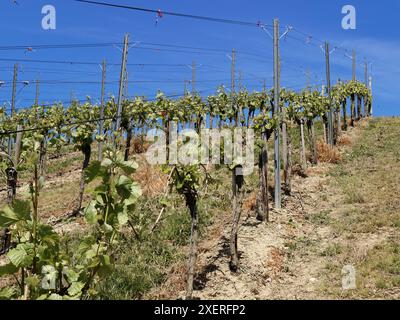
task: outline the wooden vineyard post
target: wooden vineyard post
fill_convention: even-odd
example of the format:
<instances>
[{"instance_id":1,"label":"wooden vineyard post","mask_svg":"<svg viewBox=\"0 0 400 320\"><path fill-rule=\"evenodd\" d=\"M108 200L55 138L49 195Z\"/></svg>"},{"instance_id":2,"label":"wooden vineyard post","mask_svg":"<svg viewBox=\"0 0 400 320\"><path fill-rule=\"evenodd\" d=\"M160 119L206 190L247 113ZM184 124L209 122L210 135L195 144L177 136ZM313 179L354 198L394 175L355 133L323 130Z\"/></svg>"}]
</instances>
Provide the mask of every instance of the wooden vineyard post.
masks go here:
<instances>
[{"instance_id":1,"label":"wooden vineyard post","mask_svg":"<svg viewBox=\"0 0 400 320\"><path fill-rule=\"evenodd\" d=\"M213 125L214 119L212 107L210 107L209 112L209 128L210 130L213 129Z\"/></svg>"},{"instance_id":2,"label":"wooden vineyard post","mask_svg":"<svg viewBox=\"0 0 400 320\"><path fill-rule=\"evenodd\" d=\"M307 120L307 125L309 138L311 149L312 157L312 161L311 161L313 165L317 165L318 163L318 158L316 146L316 139L314 125L313 120L309 120L311 119Z\"/></svg>"},{"instance_id":3,"label":"wooden vineyard post","mask_svg":"<svg viewBox=\"0 0 400 320\"><path fill-rule=\"evenodd\" d=\"M334 117L334 144L336 145L341 134L341 121L340 104L338 108L335 108Z\"/></svg>"},{"instance_id":4,"label":"wooden vineyard post","mask_svg":"<svg viewBox=\"0 0 400 320\"><path fill-rule=\"evenodd\" d=\"M355 118L356 120L355 113L355 93L351 94L351 122L350 124L353 128L355 124ZM352 52L352 81L355 82L356 80L356 53L354 49Z\"/></svg>"},{"instance_id":5,"label":"wooden vineyard post","mask_svg":"<svg viewBox=\"0 0 400 320\"><path fill-rule=\"evenodd\" d=\"M323 127L323 138L325 143L328 143L328 118L326 113L324 113L321 118ZM321 95L324 96L326 92L326 86L324 85L322 85L321 90Z\"/></svg>"},{"instance_id":6,"label":"wooden vineyard post","mask_svg":"<svg viewBox=\"0 0 400 320\"><path fill-rule=\"evenodd\" d=\"M271 133L266 131L261 132L262 143L262 147L260 151L259 158L259 191L257 209L257 214L256 219L262 222L265 221L269 222L269 208L268 185L268 141L270 137ZM264 118L268 111L264 105L261 111ZM266 83L264 79L263 86L263 92L266 93Z\"/></svg>"},{"instance_id":7,"label":"wooden vineyard post","mask_svg":"<svg viewBox=\"0 0 400 320\"><path fill-rule=\"evenodd\" d=\"M15 146L15 157L14 162L15 166L17 166L19 162L21 154L22 138L22 126L18 124L17 129L16 139Z\"/></svg>"},{"instance_id":8,"label":"wooden vineyard post","mask_svg":"<svg viewBox=\"0 0 400 320\"><path fill-rule=\"evenodd\" d=\"M262 136L263 146L260 152L259 157L259 192L257 210L257 220L261 221L269 221L269 209L268 186L268 133L264 132L263 131ZM262 113L265 113L264 109Z\"/></svg>"},{"instance_id":9,"label":"wooden vineyard post","mask_svg":"<svg viewBox=\"0 0 400 320\"><path fill-rule=\"evenodd\" d=\"M230 265L230 270L233 272L237 272L239 266L238 247L238 230L242 207L243 198L242 189L244 181L243 172L243 167L240 165L238 165L232 169L232 208L233 214L231 231L230 246L230 252L231 256ZM236 54L235 49L232 49L231 79L231 106L233 110L235 106L235 74ZM235 117L235 124L238 129L241 125L241 117L238 112ZM241 130L239 134L242 134ZM236 139L236 134L234 134L234 135Z\"/></svg>"},{"instance_id":10,"label":"wooden vineyard post","mask_svg":"<svg viewBox=\"0 0 400 320\"><path fill-rule=\"evenodd\" d=\"M280 145L280 123L281 119L279 102L280 98L279 70L279 20L274 18L274 34L273 41L274 71L274 114L278 119L279 124L277 126L274 133L274 159L275 181L275 190L274 194L275 206L276 209L281 209L281 176Z\"/></svg>"},{"instance_id":11,"label":"wooden vineyard post","mask_svg":"<svg viewBox=\"0 0 400 320\"><path fill-rule=\"evenodd\" d=\"M328 118L326 114L325 113L322 117L323 131L324 142L327 143L328 143Z\"/></svg>"},{"instance_id":12,"label":"wooden vineyard post","mask_svg":"<svg viewBox=\"0 0 400 320\"><path fill-rule=\"evenodd\" d=\"M307 171L306 148L305 147L304 124L304 119L301 119L300 121L300 125L301 143L301 156L302 170L305 175Z\"/></svg>"},{"instance_id":13,"label":"wooden vineyard post","mask_svg":"<svg viewBox=\"0 0 400 320\"><path fill-rule=\"evenodd\" d=\"M242 189L244 182L243 171L243 167L239 165L235 167L232 171L232 187L233 193L232 197L233 207L233 217L231 233L230 244L230 251L231 255L230 266L230 270L236 273L239 267L238 244L238 230L243 200L243 194Z\"/></svg>"},{"instance_id":14,"label":"wooden vineyard post","mask_svg":"<svg viewBox=\"0 0 400 320\"><path fill-rule=\"evenodd\" d=\"M350 108L351 116L350 124L353 128L355 124L355 94L351 94L351 104Z\"/></svg>"},{"instance_id":15,"label":"wooden vineyard post","mask_svg":"<svg viewBox=\"0 0 400 320\"><path fill-rule=\"evenodd\" d=\"M46 146L47 142L46 137L45 135L41 142L40 148L39 159L39 172L40 176L44 176L45 172L46 160Z\"/></svg>"},{"instance_id":16,"label":"wooden vineyard post","mask_svg":"<svg viewBox=\"0 0 400 320\"><path fill-rule=\"evenodd\" d=\"M327 117L328 117L328 133L327 137L328 137L327 141L329 145L333 146L335 141L334 140L334 131L333 129L334 125L333 114L331 96L331 89L330 68L330 51L329 44L327 41L325 44L326 67L326 73L327 89L327 93L329 101L329 109Z\"/></svg>"},{"instance_id":17,"label":"wooden vineyard post","mask_svg":"<svg viewBox=\"0 0 400 320\"><path fill-rule=\"evenodd\" d=\"M186 299L188 300L192 299L193 295L193 284L195 271L195 267L197 259L198 234L198 217L197 198L197 194L192 190L184 194L186 199L187 207L188 205L191 217L191 234L189 248L188 276L187 282L187 286Z\"/></svg>"},{"instance_id":18,"label":"wooden vineyard post","mask_svg":"<svg viewBox=\"0 0 400 320\"><path fill-rule=\"evenodd\" d=\"M339 104L338 105L335 110L335 125L336 123L335 130L335 143L336 145L341 134L342 128L341 122L342 124L341 113L341 104L340 100L335 102ZM338 79L338 83L336 83L340 86L341 85L341 81L342 80Z\"/></svg>"},{"instance_id":19,"label":"wooden vineyard post","mask_svg":"<svg viewBox=\"0 0 400 320\"><path fill-rule=\"evenodd\" d=\"M130 35L126 34L124 40L124 45L122 57L121 71L120 75L119 88L118 101L117 118L116 116L115 131L117 132L119 131L121 126L121 122L123 99L124 87L126 75L126 70L128 51L129 40L129 36Z\"/></svg>"},{"instance_id":20,"label":"wooden vineyard post","mask_svg":"<svg viewBox=\"0 0 400 320\"><path fill-rule=\"evenodd\" d=\"M372 103L373 103L372 98L372 78L370 75L369 80L369 87L368 85L371 95L371 99L368 103L368 115L370 118L373 114Z\"/></svg>"},{"instance_id":21,"label":"wooden vineyard post","mask_svg":"<svg viewBox=\"0 0 400 320\"><path fill-rule=\"evenodd\" d=\"M347 131L348 127L347 116L347 97L344 101L343 99L342 105L343 115L343 130L346 131Z\"/></svg>"},{"instance_id":22,"label":"wooden vineyard post","mask_svg":"<svg viewBox=\"0 0 400 320\"><path fill-rule=\"evenodd\" d=\"M357 95L357 121L359 121L362 117L362 105L361 107L362 102L361 99L362 99L360 95Z\"/></svg>"}]
</instances>

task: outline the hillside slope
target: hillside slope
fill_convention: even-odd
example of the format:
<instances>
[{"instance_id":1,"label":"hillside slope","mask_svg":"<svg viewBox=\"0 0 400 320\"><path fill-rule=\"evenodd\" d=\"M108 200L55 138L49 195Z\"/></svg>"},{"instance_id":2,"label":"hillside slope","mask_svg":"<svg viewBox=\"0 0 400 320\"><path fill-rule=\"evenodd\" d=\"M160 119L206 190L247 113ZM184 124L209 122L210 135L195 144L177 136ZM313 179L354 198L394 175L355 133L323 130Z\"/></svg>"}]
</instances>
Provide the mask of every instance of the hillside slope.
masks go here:
<instances>
[{"instance_id":1,"label":"hillside slope","mask_svg":"<svg viewBox=\"0 0 400 320\"><path fill-rule=\"evenodd\" d=\"M363 122L356 128L345 134L346 146L341 146L342 160L339 164L322 164L310 169L308 178L295 177L292 197L285 199L285 209L271 212L270 224L259 223L252 217L244 216L239 233L240 271L233 275L229 270L229 248L226 243L229 238L229 221L221 219L226 226L222 228L224 234L213 234L204 241L199 259L200 265L195 296L201 299L303 299L400 298L400 244L399 239L400 217L400 149L397 144L400 139L400 118L382 118ZM356 289L342 290L342 270L346 265L355 269L356 279ZM174 292L169 298L183 297L183 292Z\"/></svg>"},{"instance_id":2,"label":"hillside slope","mask_svg":"<svg viewBox=\"0 0 400 320\"><path fill-rule=\"evenodd\" d=\"M202 235L199 247L199 256L195 286L195 297L202 299L305 299L400 298L400 246L399 242L400 214L400 149L397 144L400 139L400 118L379 118L358 123L356 127L343 134L339 148L342 159L338 164L321 163L317 166L309 168L307 178L293 176L293 194L289 197L284 197L284 210L271 210L269 223L259 223L254 217L254 203L257 190L257 172L246 181L246 198L239 234L240 270L236 275L229 271L229 241L231 224L230 182L228 173L221 169L212 173L219 183L202 189L203 196L200 200ZM119 258L116 271L100 288L101 298L112 299L174 299L183 297L185 288L187 243L189 228L189 217L181 198L174 193L170 195L172 204L157 231L149 236L145 232L160 210L158 202L163 193L165 182L160 174L143 164L136 178L143 187L145 196L138 209L142 217L140 242L133 237L118 249ZM79 163L79 153L70 158L57 159L49 167L52 173L62 167L63 171L56 175L50 174L40 204L41 219L50 220L64 216L76 196L80 176ZM55 226L58 231L77 238L82 230L81 218L65 220ZM342 268L350 265L356 270L356 290L342 290ZM26 197L26 184L22 182L18 192L19 197ZM0 287L13 283L11 279L1 279ZM94 185L89 185L86 192L88 199ZM0 260L0 265L6 261L4 255Z\"/></svg>"}]
</instances>

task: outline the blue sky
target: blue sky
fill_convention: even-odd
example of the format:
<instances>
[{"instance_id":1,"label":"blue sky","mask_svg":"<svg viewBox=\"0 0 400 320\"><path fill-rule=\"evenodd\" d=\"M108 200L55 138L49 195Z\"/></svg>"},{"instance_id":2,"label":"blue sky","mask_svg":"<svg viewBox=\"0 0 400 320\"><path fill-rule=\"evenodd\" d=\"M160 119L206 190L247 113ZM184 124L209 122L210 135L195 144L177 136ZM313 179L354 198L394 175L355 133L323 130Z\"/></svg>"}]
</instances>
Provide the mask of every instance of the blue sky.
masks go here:
<instances>
[{"instance_id":1,"label":"blue sky","mask_svg":"<svg viewBox=\"0 0 400 320\"><path fill-rule=\"evenodd\" d=\"M93 65L55 64L20 62L17 107L24 107L34 103L35 89L32 82L25 86L21 82L39 78L44 82L54 80L57 84L43 83L40 88L40 102L69 101L71 96L80 100L89 95L96 102L100 95L101 70L97 64L105 59L110 63L120 64L122 52L116 47L57 49L35 49L35 45L46 44L115 43L122 42L124 33L129 32L132 45L128 58L129 96L144 95L152 99L159 89L169 95L182 94L185 80L191 80L191 64L193 60L197 63L196 89L204 95L212 94L220 84L230 85L230 53L233 47L238 51L236 73L238 83L250 90L261 90L264 78L269 88L272 84L272 40L262 28L225 24L167 16L160 19L156 26L156 14L78 3L71 0L17 0L19 4L15 5L12 0L2 0L0 4L1 33L0 47L20 45L34 48L33 53L22 50L0 50L0 80L6 83L0 87L0 104L7 104L11 97L11 86L13 61L1 61L1 59L27 59L93 62ZM324 1L316 0L256 1L210 0L194 1L171 0L167 1L103 0L107 2L199 15L271 24L274 17L279 17L282 28L289 25L302 32L291 31L288 38L281 40L282 86L299 90L307 85L306 71L310 71L312 84L320 88L325 79L325 59L317 40L326 40L342 49L333 52L331 58L332 83L342 79L347 80L351 78L351 61L346 55L345 49L357 51L357 77L364 82L364 58L371 62L375 102L374 115L400 115L397 103L400 76L400 45L395 23L400 7L399 1ZM57 11L57 30L44 31L41 26L41 8L47 4L54 5ZM341 29L342 7L346 4L352 4L357 10L357 30L345 30ZM117 93L119 66L108 66L106 91L108 96ZM167 47L159 44L185 46L218 50L208 51ZM313 36L310 44L307 35Z\"/></svg>"}]
</instances>

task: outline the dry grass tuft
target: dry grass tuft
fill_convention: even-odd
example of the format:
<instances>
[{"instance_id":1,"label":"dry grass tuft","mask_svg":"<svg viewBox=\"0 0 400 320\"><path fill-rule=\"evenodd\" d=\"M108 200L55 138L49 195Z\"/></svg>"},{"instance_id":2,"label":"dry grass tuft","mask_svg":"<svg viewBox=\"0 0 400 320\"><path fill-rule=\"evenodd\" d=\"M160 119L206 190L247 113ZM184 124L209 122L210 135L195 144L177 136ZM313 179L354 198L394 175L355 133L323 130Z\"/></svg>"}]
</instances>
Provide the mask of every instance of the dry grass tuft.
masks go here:
<instances>
[{"instance_id":1,"label":"dry grass tuft","mask_svg":"<svg viewBox=\"0 0 400 320\"><path fill-rule=\"evenodd\" d=\"M337 142L339 146L351 146L353 144L351 138L347 135L344 134L340 135Z\"/></svg>"},{"instance_id":2,"label":"dry grass tuft","mask_svg":"<svg viewBox=\"0 0 400 320\"><path fill-rule=\"evenodd\" d=\"M284 258L285 254L280 249L276 248L272 248L272 249L269 255L270 255L270 259L267 263L268 268L269 268L274 276L275 276L284 270Z\"/></svg>"},{"instance_id":3,"label":"dry grass tuft","mask_svg":"<svg viewBox=\"0 0 400 320\"><path fill-rule=\"evenodd\" d=\"M300 164L296 164L292 166L292 173L293 175L297 175L301 177L306 178L307 176L307 172L305 172Z\"/></svg>"},{"instance_id":4,"label":"dry grass tuft","mask_svg":"<svg viewBox=\"0 0 400 320\"><path fill-rule=\"evenodd\" d=\"M173 265L168 274L168 278L161 286L150 292L145 296L145 299L155 299L160 300L176 299L179 293L185 291L186 287L187 265L183 262Z\"/></svg>"},{"instance_id":5,"label":"dry grass tuft","mask_svg":"<svg viewBox=\"0 0 400 320\"><path fill-rule=\"evenodd\" d=\"M164 174L157 166L152 166L145 161L140 164L138 169L134 176L134 180L139 183L142 189L143 195L150 197L158 196L164 193L168 178L166 174Z\"/></svg>"},{"instance_id":6,"label":"dry grass tuft","mask_svg":"<svg viewBox=\"0 0 400 320\"><path fill-rule=\"evenodd\" d=\"M149 143L145 141L146 140L141 137L135 137L131 140L133 141L132 145L133 147L131 151L135 154L140 154L144 153L148 150L149 146Z\"/></svg>"},{"instance_id":7,"label":"dry grass tuft","mask_svg":"<svg viewBox=\"0 0 400 320\"><path fill-rule=\"evenodd\" d=\"M257 192L253 192L249 197L244 200L243 205L243 209L248 212L255 211L257 207Z\"/></svg>"},{"instance_id":8,"label":"dry grass tuft","mask_svg":"<svg viewBox=\"0 0 400 320\"><path fill-rule=\"evenodd\" d=\"M340 162L341 158L341 155L339 151L335 148L333 148L324 142L324 141L321 140L317 142L317 146L318 160L321 162L336 164Z\"/></svg>"},{"instance_id":9,"label":"dry grass tuft","mask_svg":"<svg viewBox=\"0 0 400 320\"><path fill-rule=\"evenodd\" d=\"M361 119L359 120L361 121L356 122L356 127L363 129L364 129L368 126L369 122L369 119L363 118Z\"/></svg>"}]
</instances>

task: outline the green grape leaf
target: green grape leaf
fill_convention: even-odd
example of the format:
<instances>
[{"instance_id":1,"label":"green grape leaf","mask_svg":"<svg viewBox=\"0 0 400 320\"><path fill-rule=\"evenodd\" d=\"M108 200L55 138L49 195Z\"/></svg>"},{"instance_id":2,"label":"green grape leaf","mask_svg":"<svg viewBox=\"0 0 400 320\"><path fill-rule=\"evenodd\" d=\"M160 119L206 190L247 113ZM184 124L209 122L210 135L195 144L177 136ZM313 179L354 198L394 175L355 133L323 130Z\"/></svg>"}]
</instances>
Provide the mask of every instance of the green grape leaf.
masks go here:
<instances>
[{"instance_id":1,"label":"green grape leaf","mask_svg":"<svg viewBox=\"0 0 400 320\"><path fill-rule=\"evenodd\" d=\"M85 284L81 282L77 281L79 282L73 282L69 288L68 289L68 294L71 296L76 296L82 293L82 289L84 288Z\"/></svg>"},{"instance_id":2,"label":"green grape leaf","mask_svg":"<svg viewBox=\"0 0 400 320\"><path fill-rule=\"evenodd\" d=\"M125 174L129 175L133 173L137 170L138 166L138 164L134 161L122 161L118 163L119 167L123 170Z\"/></svg>"},{"instance_id":3,"label":"green grape leaf","mask_svg":"<svg viewBox=\"0 0 400 320\"><path fill-rule=\"evenodd\" d=\"M85 208L85 213L84 211L86 221L91 225L95 225L98 221L98 213L96 207L95 208L96 203L97 202L93 201Z\"/></svg>"},{"instance_id":4,"label":"green grape leaf","mask_svg":"<svg viewBox=\"0 0 400 320\"><path fill-rule=\"evenodd\" d=\"M18 294L16 289L12 287L5 287L0 289L0 300L10 300L16 297L17 295Z\"/></svg>"},{"instance_id":5,"label":"green grape leaf","mask_svg":"<svg viewBox=\"0 0 400 320\"><path fill-rule=\"evenodd\" d=\"M119 176L115 187L119 195L124 199L129 198L131 194L132 179L129 178L129 177L122 175L120 176Z\"/></svg>"},{"instance_id":6,"label":"green grape leaf","mask_svg":"<svg viewBox=\"0 0 400 320\"><path fill-rule=\"evenodd\" d=\"M8 275L15 274L18 270L18 269L14 264L10 263L9 264L1 266L0 267L0 277L5 276L3 275Z\"/></svg>"},{"instance_id":7,"label":"green grape leaf","mask_svg":"<svg viewBox=\"0 0 400 320\"><path fill-rule=\"evenodd\" d=\"M0 227L8 227L20 221L30 221L31 219L30 212L31 212L30 208L30 204L29 201L15 200L15 201L12 206L7 206L1 211L0 212Z\"/></svg>"},{"instance_id":8,"label":"green grape leaf","mask_svg":"<svg viewBox=\"0 0 400 320\"><path fill-rule=\"evenodd\" d=\"M85 170L84 174L85 182L88 183L92 182L96 177L100 176L102 172L101 167L104 165L98 161L93 161Z\"/></svg>"},{"instance_id":9,"label":"green grape leaf","mask_svg":"<svg viewBox=\"0 0 400 320\"><path fill-rule=\"evenodd\" d=\"M33 261L34 251L34 245L31 243L26 243L24 244L20 244L15 248L9 251L7 255L8 258L15 267L19 268L23 267L27 267L31 265Z\"/></svg>"},{"instance_id":10,"label":"green grape leaf","mask_svg":"<svg viewBox=\"0 0 400 320\"><path fill-rule=\"evenodd\" d=\"M123 212L119 212L118 215L118 222L120 226L126 225L129 220L128 213L124 210Z\"/></svg>"}]
</instances>

